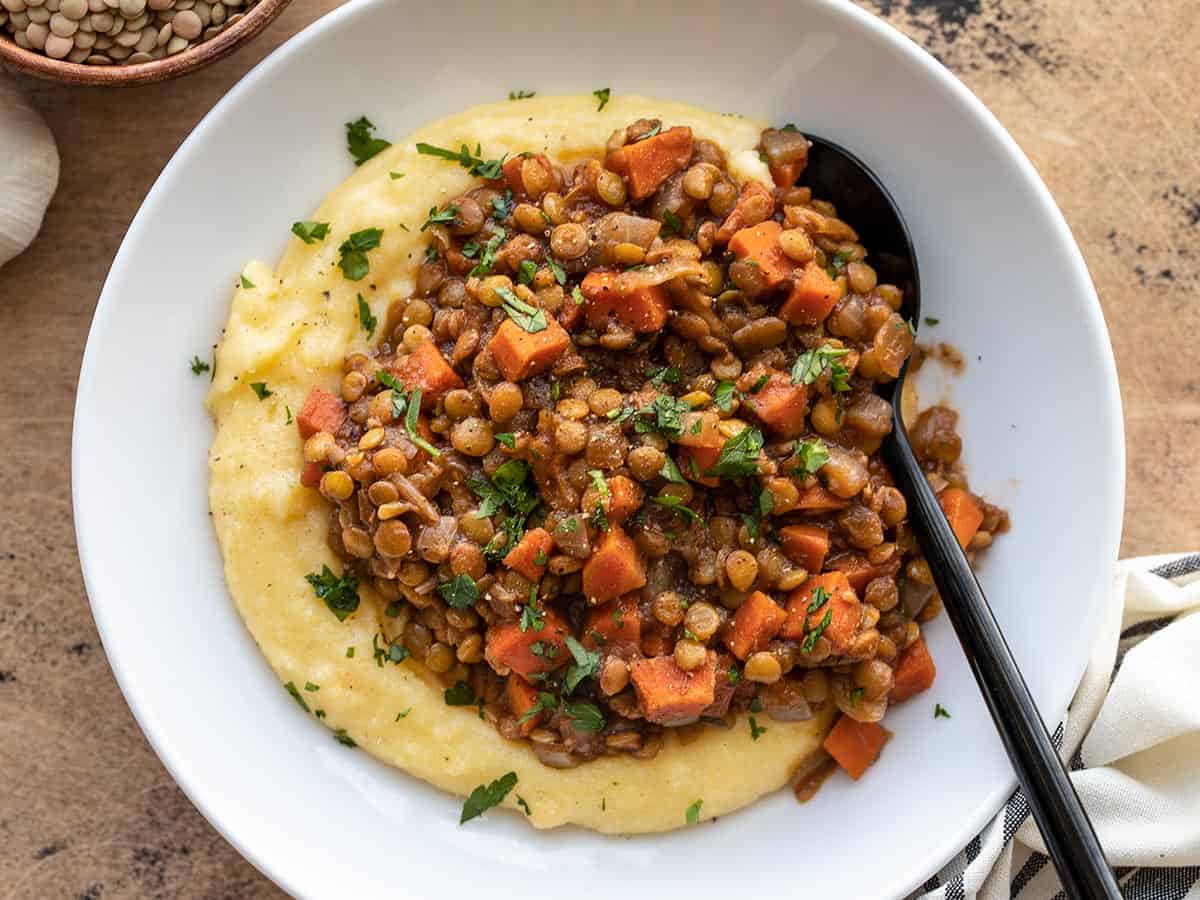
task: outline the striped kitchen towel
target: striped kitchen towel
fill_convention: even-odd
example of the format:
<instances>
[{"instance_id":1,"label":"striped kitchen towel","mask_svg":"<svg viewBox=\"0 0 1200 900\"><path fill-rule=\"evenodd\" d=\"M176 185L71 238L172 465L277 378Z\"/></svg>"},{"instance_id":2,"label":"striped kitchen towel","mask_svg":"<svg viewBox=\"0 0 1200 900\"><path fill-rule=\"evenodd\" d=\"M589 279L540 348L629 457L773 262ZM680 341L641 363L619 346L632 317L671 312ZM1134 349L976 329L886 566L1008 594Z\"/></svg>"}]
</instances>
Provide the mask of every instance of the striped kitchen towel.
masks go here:
<instances>
[{"instance_id":1,"label":"striped kitchen towel","mask_svg":"<svg viewBox=\"0 0 1200 900\"><path fill-rule=\"evenodd\" d=\"M1116 583L1086 670L1064 721L1053 734L1058 746L1128 900L1200 900L1200 553L1182 556L1137 558L1119 562ZM993 821L914 896L920 900L1066 900L1022 792L1018 789Z\"/></svg>"}]
</instances>

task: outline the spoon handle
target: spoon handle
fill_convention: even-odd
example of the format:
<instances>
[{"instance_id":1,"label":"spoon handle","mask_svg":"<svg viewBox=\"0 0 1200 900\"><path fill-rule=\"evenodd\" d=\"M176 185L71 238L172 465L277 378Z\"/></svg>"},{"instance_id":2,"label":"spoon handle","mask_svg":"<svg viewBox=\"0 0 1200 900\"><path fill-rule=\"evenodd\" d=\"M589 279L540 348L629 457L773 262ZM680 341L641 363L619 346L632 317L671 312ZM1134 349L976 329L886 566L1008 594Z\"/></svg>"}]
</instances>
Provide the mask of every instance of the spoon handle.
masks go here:
<instances>
[{"instance_id":1,"label":"spoon handle","mask_svg":"<svg viewBox=\"0 0 1200 900\"><path fill-rule=\"evenodd\" d=\"M1119 900L1122 896L1089 819L1056 752L1039 713L987 601L916 458L897 410L893 431L881 449L897 486L908 502L908 518L919 541L946 610L1011 761L1068 897L1080 900Z\"/></svg>"}]
</instances>

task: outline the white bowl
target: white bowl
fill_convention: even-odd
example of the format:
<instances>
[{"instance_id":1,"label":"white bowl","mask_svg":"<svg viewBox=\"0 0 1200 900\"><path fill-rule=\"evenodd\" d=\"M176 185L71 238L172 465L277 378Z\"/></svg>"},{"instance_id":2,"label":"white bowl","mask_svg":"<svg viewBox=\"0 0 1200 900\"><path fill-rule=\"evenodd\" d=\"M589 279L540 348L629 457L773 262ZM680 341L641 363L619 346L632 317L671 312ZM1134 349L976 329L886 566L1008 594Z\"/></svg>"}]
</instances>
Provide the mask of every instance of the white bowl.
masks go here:
<instances>
[{"instance_id":1,"label":"white bowl","mask_svg":"<svg viewBox=\"0 0 1200 900\"><path fill-rule=\"evenodd\" d=\"M483 890L495 898L524 896L533 884L546 894L660 891L665 896L735 896L752 884L788 895L896 898L918 885L975 834L1015 786L1010 768L947 620L927 627L940 675L933 690L888 715L896 735L878 764L858 783L834 777L806 807L785 791L719 822L657 837L614 839L570 829L540 834L505 812L459 827L457 801L334 741L327 730L299 711L262 659L228 598L206 503L206 452L213 431L201 405L208 381L187 371L193 353L205 359L225 320L235 275L247 258L275 259L290 227L351 171L341 124L365 112L387 137L521 87L544 94L588 92L605 86L792 122L851 147L881 176L904 211L919 249L925 314L941 320L921 336L955 343L969 360L965 376L925 389L926 400L946 392L960 409L973 487L1011 509L1014 528L990 550L980 577L1047 721L1059 719L1082 671L1118 544L1123 492L1123 437L1114 365L1101 313L1083 261L1054 203L1026 158L984 106L932 58L889 27L845 2L795 2L766 13L715 0L694 0L680 16L628 1L581 15L564 4L425 3L417 16L407 4L368 0L340 8L286 44L238 84L193 132L161 175L128 232L99 301L79 383L73 450L75 512L84 576L111 665L139 722L166 766L207 818L260 869L295 895L445 897ZM932 719L934 701L952 711L953 719Z\"/></svg>"}]
</instances>

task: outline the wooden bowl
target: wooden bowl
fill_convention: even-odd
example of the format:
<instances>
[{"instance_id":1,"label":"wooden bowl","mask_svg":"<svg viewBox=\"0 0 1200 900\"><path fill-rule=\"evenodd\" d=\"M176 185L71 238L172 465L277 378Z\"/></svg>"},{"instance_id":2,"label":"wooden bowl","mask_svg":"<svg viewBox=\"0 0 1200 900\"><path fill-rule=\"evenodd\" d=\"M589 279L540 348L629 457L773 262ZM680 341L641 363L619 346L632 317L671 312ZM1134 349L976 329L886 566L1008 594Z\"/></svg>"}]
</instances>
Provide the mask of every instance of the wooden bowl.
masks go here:
<instances>
[{"instance_id":1,"label":"wooden bowl","mask_svg":"<svg viewBox=\"0 0 1200 900\"><path fill-rule=\"evenodd\" d=\"M94 66L53 59L41 53L18 46L6 32L0 32L0 62L15 70L41 79L76 85L125 86L153 83L172 79L203 67L227 55L240 45L252 39L280 14L291 0L260 0L242 19L213 38L188 48L175 55L151 62L128 65Z\"/></svg>"}]
</instances>

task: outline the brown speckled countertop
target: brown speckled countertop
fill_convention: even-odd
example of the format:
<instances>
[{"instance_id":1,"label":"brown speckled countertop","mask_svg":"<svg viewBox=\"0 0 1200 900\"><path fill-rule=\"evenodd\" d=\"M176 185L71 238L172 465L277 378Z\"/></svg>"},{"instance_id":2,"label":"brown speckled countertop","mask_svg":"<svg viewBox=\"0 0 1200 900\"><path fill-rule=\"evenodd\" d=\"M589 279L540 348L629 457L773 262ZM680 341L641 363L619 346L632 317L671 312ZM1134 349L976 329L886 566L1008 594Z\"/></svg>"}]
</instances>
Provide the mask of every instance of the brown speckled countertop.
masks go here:
<instances>
[{"instance_id":1,"label":"brown speckled countertop","mask_svg":"<svg viewBox=\"0 0 1200 900\"><path fill-rule=\"evenodd\" d=\"M91 314L106 270L140 201L169 156L210 105L271 48L336 4L335 0L297 0L256 44L179 83L108 92L24 83L57 136L63 159L63 180L37 243L0 274L0 482L6 494L0 509L0 900L148 898L271 898L283 896L205 822L171 780L141 735L110 673L90 615L75 554L69 491L69 448L74 386ZM1068 219L1096 282L1113 339L1125 406L1129 461L1124 554L1200 548L1200 373L1196 348L1200 329L1200 76L1195 0L861 0L936 54L992 108L1037 166Z\"/></svg>"}]
</instances>

